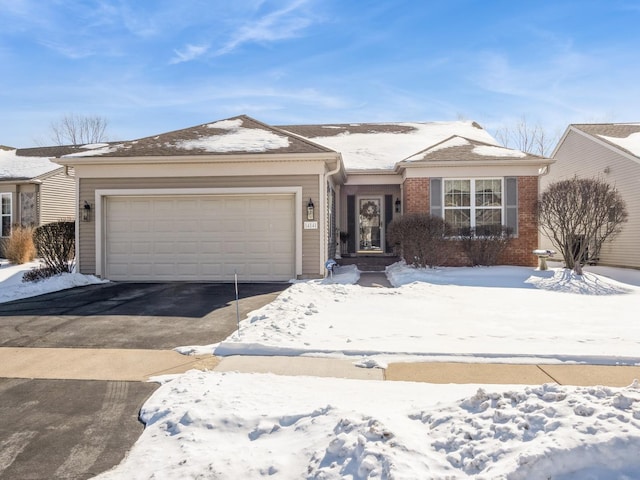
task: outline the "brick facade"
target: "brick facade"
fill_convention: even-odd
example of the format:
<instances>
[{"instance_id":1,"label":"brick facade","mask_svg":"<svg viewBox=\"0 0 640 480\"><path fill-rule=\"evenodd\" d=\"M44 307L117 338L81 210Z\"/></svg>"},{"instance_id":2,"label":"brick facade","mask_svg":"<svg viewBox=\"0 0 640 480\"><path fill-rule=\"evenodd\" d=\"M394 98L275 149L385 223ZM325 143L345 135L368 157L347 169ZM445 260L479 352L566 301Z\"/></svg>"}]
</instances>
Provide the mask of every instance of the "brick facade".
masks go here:
<instances>
[{"instance_id":1,"label":"brick facade","mask_svg":"<svg viewBox=\"0 0 640 480\"><path fill-rule=\"evenodd\" d=\"M531 252L538 247L538 223L537 216L538 176L518 177L518 236L512 240L508 248L500 257L498 264L503 265L526 266L537 266L537 259ZM429 178L406 178L404 185L404 213L429 213ZM464 266L469 265L469 261L464 253L453 247L447 262L447 266Z\"/></svg>"},{"instance_id":2,"label":"brick facade","mask_svg":"<svg viewBox=\"0 0 640 480\"><path fill-rule=\"evenodd\" d=\"M537 212L538 190L539 180L537 176L528 176L526 177L518 177L518 237L514 238L508 250L502 255L500 263L506 265L537 266L537 258L531 252L538 247L538 217Z\"/></svg>"},{"instance_id":3,"label":"brick facade","mask_svg":"<svg viewBox=\"0 0 640 480\"><path fill-rule=\"evenodd\" d=\"M416 213L429 213L429 192L430 178L406 178L404 184L403 189L404 195L403 202L405 214Z\"/></svg>"}]
</instances>

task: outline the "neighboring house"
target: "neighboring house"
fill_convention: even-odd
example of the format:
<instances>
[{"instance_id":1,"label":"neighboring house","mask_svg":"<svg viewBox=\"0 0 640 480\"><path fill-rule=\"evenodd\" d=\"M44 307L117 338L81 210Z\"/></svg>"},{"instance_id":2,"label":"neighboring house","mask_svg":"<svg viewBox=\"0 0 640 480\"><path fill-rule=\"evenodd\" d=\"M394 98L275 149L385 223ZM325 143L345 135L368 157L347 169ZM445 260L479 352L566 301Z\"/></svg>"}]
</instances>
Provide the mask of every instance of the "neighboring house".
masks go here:
<instances>
[{"instance_id":1,"label":"neighboring house","mask_svg":"<svg viewBox=\"0 0 640 480\"><path fill-rule=\"evenodd\" d=\"M596 258L591 259L601 265L640 268L640 182L640 123L634 124L575 124L568 127L552 154L555 164L551 167L548 175L544 176L541 185L543 191L550 183L576 176L582 178L597 178L607 182L618 191L626 204L629 216L620 234L614 238L612 242L606 242ZM550 241L541 233L541 244L552 249Z\"/></svg>"},{"instance_id":2,"label":"neighboring house","mask_svg":"<svg viewBox=\"0 0 640 480\"><path fill-rule=\"evenodd\" d=\"M551 160L500 147L486 131L473 122L322 125L272 127L246 116L237 117L132 141L105 144L58 155L57 163L74 169L80 209L77 233L79 271L113 280L146 281L152 280L232 281L237 273L239 281L286 281L293 278L317 278L326 275L325 261L338 255L393 255L393 250L385 241L385 228L391 220L404 212L432 212L463 226L504 224L512 227L516 238L501 262L516 265L535 265L531 250L537 247L537 224L535 210L540 172ZM346 251L338 252L339 231L349 233Z\"/></svg>"},{"instance_id":3,"label":"neighboring house","mask_svg":"<svg viewBox=\"0 0 640 480\"><path fill-rule=\"evenodd\" d=\"M32 155L26 150L18 150L0 146L0 198L1 202L0 219L1 223L0 238L0 256L2 252L2 245L10 235L12 230L16 225L25 226L37 226L66 218L74 218L76 214L75 189L75 181L66 168L59 165L47 157Z\"/></svg>"}]
</instances>

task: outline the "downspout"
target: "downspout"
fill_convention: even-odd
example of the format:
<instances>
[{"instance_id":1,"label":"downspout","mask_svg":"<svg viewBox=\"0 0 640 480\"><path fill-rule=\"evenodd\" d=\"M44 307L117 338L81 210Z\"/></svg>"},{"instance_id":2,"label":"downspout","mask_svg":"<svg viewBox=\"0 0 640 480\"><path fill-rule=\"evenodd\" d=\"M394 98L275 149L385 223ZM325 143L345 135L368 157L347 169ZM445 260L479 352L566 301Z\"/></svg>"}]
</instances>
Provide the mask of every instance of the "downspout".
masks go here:
<instances>
[{"instance_id":1,"label":"downspout","mask_svg":"<svg viewBox=\"0 0 640 480\"><path fill-rule=\"evenodd\" d=\"M39 183L35 184L35 188L36 196L35 194L36 202L36 213L37 217L36 222L38 226L41 225L41 207L42 203L41 198L41 185L42 184Z\"/></svg>"},{"instance_id":2,"label":"downspout","mask_svg":"<svg viewBox=\"0 0 640 480\"><path fill-rule=\"evenodd\" d=\"M322 223L321 244L320 253L320 271L326 275L324 264L327 259L327 247L328 237L327 233L326 210L327 200L326 196L328 179L342 170L342 159L341 154L338 153L336 158L337 162L335 169L329 171L324 173L321 188L321 204L324 220ZM338 204L339 200L336 194L335 217L335 221L336 225L339 225Z\"/></svg>"},{"instance_id":3,"label":"downspout","mask_svg":"<svg viewBox=\"0 0 640 480\"><path fill-rule=\"evenodd\" d=\"M16 184L16 191L15 200L12 205L15 210L15 217L12 211L12 218L15 219L12 223L15 225L22 225L22 210L20 192L21 188L21 184ZM10 227L13 228L13 226Z\"/></svg>"}]
</instances>

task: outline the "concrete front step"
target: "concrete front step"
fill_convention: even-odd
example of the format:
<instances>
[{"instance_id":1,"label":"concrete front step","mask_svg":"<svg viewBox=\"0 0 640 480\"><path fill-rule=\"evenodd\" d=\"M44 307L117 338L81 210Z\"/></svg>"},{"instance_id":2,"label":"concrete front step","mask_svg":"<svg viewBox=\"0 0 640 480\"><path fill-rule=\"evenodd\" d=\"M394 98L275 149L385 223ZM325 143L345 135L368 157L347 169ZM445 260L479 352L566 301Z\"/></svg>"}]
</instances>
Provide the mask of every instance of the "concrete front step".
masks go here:
<instances>
[{"instance_id":1,"label":"concrete front step","mask_svg":"<svg viewBox=\"0 0 640 480\"><path fill-rule=\"evenodd\" d=\"M399 257L395 256L378 255L376 256L367 256L345 257L336 260L338 264L342 266L347 265L356 265L358 269L363 272L384 271L386 267L399 261Z\"/></svg>"}]
</instances>

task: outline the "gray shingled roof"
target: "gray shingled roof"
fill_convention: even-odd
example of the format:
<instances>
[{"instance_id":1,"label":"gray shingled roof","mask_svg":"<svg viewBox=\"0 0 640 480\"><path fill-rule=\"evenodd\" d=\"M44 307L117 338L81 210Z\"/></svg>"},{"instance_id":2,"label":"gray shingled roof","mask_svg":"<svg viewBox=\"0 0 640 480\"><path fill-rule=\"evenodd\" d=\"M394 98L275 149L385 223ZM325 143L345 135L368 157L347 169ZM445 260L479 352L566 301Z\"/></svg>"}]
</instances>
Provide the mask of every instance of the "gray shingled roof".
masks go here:
<instances>
[{"instance_id":1,"label":"gray shingled roof","mask_svg":"<svg viewBox=\"0 0 640 480\"><path fill-rule=\"evenodd\" d=\"M413 122L391 123L365 123L279 126L278 128L303 136L314 142L325 146L341 153L346 169L351 171L376 170L392 170L397 163L454 135L458 135L492 144L497 144L494 138L476 122L462 121L452 121L448 122Z\"/></svg>"},{"instance_id":2,"label":"gray shingled roof","mask_svg":"<svg viewBox=\"0 0 640 480\"><path fill-rule=\"evenodd\" d=\"M573 124L570 126L577 129L611 145L616 148L624 151L631 155L640 158L640 152L631 150L623 146L620 142L616 142L604 137L625 139L631 135L634 134L640 133L640 123L606 123L602 124Z\"/></svg>"},{"instance_id":3,"label":"gray shingled roof","mask_svg":"<svg viewBox=\"0 0 640 480\"><path fill-rule=\"evenodd\" d=\"M301 154L334 152L327 148L300 137L265 124L245 115L241 115L227 119L130 141L109 143L94 149L81 149L61 155L69 157L132 157L222 155L263 153L278 154Z\"/></svg>"},{"instance_id":4,"label":"gray shingled roof","mask_svg":"<svg viewBox=\"0 0 640 480\"><path fill-rule=\"evenodd\" d=\"M441 142L405 159L406 163L419 162L458 162L462 161L466 162L471 161L481 163L490 161L504 161L516 159L520 160L525 159L543 159L543 157L516 150L479 141L456 135L446 139Z\"/></svg>"},{"instance_id":5,"label":"gray shingled roof","mask_svg":"<svg viewBox=\"0 0 640 480\"><path fill-rule=\"evenodd\" d=\"M305 125L295 125L277 126L281 129L303 137L310 138L328 137L349 134L367 134L390 133L408 133L416 130L414 126L394 123L353 123L349 124L327 124Z\"/></svg>"}]
</instances>

